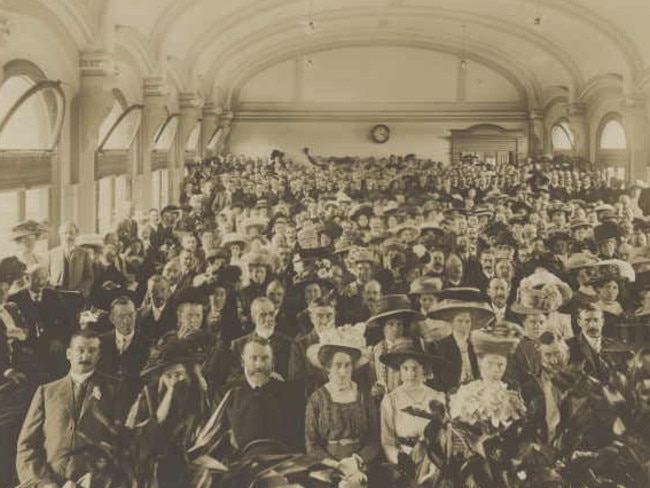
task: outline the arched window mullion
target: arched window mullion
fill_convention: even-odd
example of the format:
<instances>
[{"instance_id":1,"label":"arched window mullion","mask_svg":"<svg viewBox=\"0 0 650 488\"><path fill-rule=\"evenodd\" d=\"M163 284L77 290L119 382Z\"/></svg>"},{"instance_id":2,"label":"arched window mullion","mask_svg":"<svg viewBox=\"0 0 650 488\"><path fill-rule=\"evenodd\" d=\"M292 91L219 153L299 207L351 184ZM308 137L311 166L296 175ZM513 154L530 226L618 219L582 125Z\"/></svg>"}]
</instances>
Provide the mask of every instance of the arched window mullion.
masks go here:
<instances>
[{"instance_id":1,"label":"arched window mullion","mask_svg":"<svg viewBox=\"0 0 650 488\"><path fill-rule=\"evenodd\" d=\"M5 116L0 122L0 136L12 117L24 104L28 100L33 96L44 90L52 89L59 96L60 106L57 111L57 117L53 128L50 135L50 139L47 150L51 151L55 149L58 144L62 130L63 122L65 115L65 95L61 87L61 81L55 80L42 80L35 84L19 97L9 110Z\"/></svg>"},{"instance_id":2,"label":"arched window mullion","mask_svg":"<svg viewBox=\"0 0 650 488\"><path fill-rule=\"evenodd\" d=\"M102 151L106 143L108 142L115 131L130 113L136 110L141 110L145 107L141 104L134 104L127 108L118 118L113 125L108 131L103 139L98 146L98 151ZM135 135L133 133L133 138Z\"/></svg>"},{"instance_id":3,"label":"arched window mullion","mask_svg":"<svg viewBox=\"0 0 650 488\"><path fill-rule=\"evenodd\" d=\"M154 139L154 146L156 146L162 137L165 133L165 131L173 120L181 116L179 115L181 114L175 113L169 116L161 126Z\"/></svg>"}]
</instances>

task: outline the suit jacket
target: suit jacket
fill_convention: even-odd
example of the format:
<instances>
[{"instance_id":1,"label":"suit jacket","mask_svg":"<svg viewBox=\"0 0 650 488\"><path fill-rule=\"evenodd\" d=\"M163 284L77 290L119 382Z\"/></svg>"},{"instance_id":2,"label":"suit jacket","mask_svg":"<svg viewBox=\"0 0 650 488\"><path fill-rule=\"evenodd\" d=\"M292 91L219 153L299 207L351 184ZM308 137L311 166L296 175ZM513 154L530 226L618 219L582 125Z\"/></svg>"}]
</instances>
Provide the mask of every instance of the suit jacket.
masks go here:
<instances>
[{"instance_id":1,"label":"suit jacket","mask_svg":"<svg viewBox=\"0 0 650 488\"><path fill-rule=\"evenodd\" d=\"M168 300L158 320L155 320L151 304L140 309L138 321L139 327L142 334L154 342L167 333L171 331L176 330L177 322L176 312L170 299Z\"/></svg>"},{"instance_id":2,"label":"suit jacket","mask_svg":"<svg viewBox=\"0 0 650 488\"><path fill-rule=\"evenodd\" d=\"M521 386L521 394L527 408L527 417L530 419L529 428L534 434L534 439L542 443L549 443L554 440L549 438L549 433L546 415L546 399L543 387L542 379L539 377L531 377ZM560 422L556 429L556 434L559 429L563 415L563 406L558 394L554 398L560 414ZM554 391L557 392L557 388L553 386Z\"/></svg>"},{"instance_id":3,"label":"suit jacket","mask_svg":"<svg viewBox=\"0 0 650 488\"><path fill-rule=\"evenodd\" d=\"M24 289L10 296L9 300L17 305L22 315L29 330L30 339L38 341L45 339L61 339L65 344L71 331L68 322L72 317L68 317L65 307L58 292L50 288L45 288L42 292L42 296L40 302L34 302L28 289Z\"/></svg>"},{"instance_id":4,"label":"suit jacket","mask_svg":"<svg viewBox=\"0 0 650 488\"><path fill-rule=\"evenodd\" d=\"M573 337L566 341L569 348L569 362L573 364L583 363L585 373L602 381L607 380L611 367L607 359L602 353L598 354L588 343L581 331L577 336ZM602 337L602 346L604 348L608 338Z\"/></svg>"},{"instance_id":5,"label":"suit jacket","mask_svg":"<svg viewBox=\"0 0 650 488\"><path fill-rule=\"evenodd\" d=\"M72 378L68 375L56 381L38 387L30 406L19 436L16 464L20 483L54 482L60 486L67 480L76 480L86 472L83 453L70 455L88 443L87 439L93 442L110 441L111 433L99 418L103 417L111 422L114 418L113 406L115 386L112 380L96 372L89 378L85 396L79 411L75 407Z\"/></svg>"},{"instance_id":6,"label":"suit jacket","mask_svg":"<svg viewBox=\"0 0 650 488\"><path fill-rule=\"evenodd\" d=\"M462 369L462 359L460 350L453 336L452 334L440 340L427 344L427 352L441 357L442 363L438 371L434 371L434 378L431 386L435 389L446 392L455 389L460 385ZM468 346L468 350L474 378L480 377L476 355L470 342Z\"/></svg>"},{"instance_id":7,"label":"suit jacket","mask_svg":"<svg viewBox=\"0 0 650 488\"><path fill-rule=\"evenodd\" d=\"M8 327L0 317L0 384L5 380L2 374L10 368L14 368L25 373L25 367L31 368L33 365L31 359L31 354L27 354L30 348L29 335L29 331L24 319L17 305L8 301L5 305L6 310L12 318L16 327L23 329L28 334L26 342L8 338Z\"/></svg>"},{"instance_id":8,"label":"suit jacket","mask_svg":"<svg viewBox=\"0 0 650 488\"><path fill-rule=\"evenodd\" d=\"M78 247L72 248L69 266L69 273L66 281L64 284L64 251L62 246L51 250L49 254L49 272L52 285L65 290L81 292L86 297L88 297L94 278L94 273L90 255L83 249Z\"/></svg>"}]
</instances>

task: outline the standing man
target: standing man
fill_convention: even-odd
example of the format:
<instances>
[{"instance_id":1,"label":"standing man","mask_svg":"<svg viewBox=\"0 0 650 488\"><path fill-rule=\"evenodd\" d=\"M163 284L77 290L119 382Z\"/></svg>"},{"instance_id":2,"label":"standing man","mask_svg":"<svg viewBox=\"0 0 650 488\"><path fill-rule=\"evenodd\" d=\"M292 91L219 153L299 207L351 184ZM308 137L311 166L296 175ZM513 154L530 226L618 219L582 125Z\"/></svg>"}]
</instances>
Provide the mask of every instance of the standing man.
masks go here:
<instances>
[{"instance_id":1,"label":"standing man","mask_svg":"<svg viewBox=\"0 0 650 488\"><path fill-rule=\"evenodd\" d=\"M34 396L19 437L16 465L20 482L46 488L59 488L68 483L74 483L88 471L81 448L89 443L110 442L113 436L112 427L115 385L113 381L95 371L100 355L100 339L95 333L86 330L73 333L66 355L70 363L70 371L68 375L56 381L39 387Z\"/></svg>"},{"instance_id":2,"label":"standing man","mask_svg":"<svg viewBox=\"0 0 650 488\"><path fill-rule=\"evenodd\" d=\"M59 234L62 245L51 250L49 254L49 272L52 285L60 289L67 291L79 291L86 299L89 295L94 278L94 273L90 256L86 251L76 245L76 241L78 234L78 227L72 222L67 222L62 224L59 230Z\"/></svg>"}]
</instances>

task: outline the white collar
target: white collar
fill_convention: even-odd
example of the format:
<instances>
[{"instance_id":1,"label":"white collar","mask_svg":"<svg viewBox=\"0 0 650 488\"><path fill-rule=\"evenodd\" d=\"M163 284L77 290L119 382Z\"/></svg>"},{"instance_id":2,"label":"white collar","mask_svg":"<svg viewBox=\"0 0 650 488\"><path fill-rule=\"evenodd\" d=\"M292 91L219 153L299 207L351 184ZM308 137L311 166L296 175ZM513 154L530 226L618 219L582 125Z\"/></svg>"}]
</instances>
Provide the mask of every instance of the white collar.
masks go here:
<instances>
[{"instance_id":1,"label":"white collar","mask_svg":"<svg viewBox=\"0 0 650 488\"><path fill-rule=\"evenodd\" d=\"M587 335L583 332L583 336L589 345L593 350L599 354L600 354L602 347L602 336L598 338L593 338Z\"/></svg>"},{"instance_id":2,"label":"white collar","mask_svg":"<svg viewBox=\"0 0 650 488\"><path fill-rule=\"evenodd\" d=\"M76 374L72 372L69 374L73 382L78 385L85 383L88 379L89 377L93 375L95 371L94 370L84 374Z\"/></svg>"},{"instance_id":3,"label":"white collar","mask_svg":"<svg viewBox=\"0 0 650 488\"><path fill-rule=\"evenodd\" d=\"M125 335L121 333L116 329L115 328L116 339L118 343L121 341L124 343L129 344L132 340L134 336L135 332L135 330L134 330L130 333L131 334Z\"/></svg>"},{"instance_id":4,"label":"white collar","mask_svg":"<svg viewBox=\"0 0 650 488\"><path fill-rule=\"evenodd\" d=\"M165 301L161 307L157 307L153 302L151 302L152 310L158 312L158 313L162 312L165 308L167 304Z\"/></svg>"},{"instance_id":5,"label":"white collar","mask_svg":"<svg viewBox=\"0 0 650 488\"><path fill-rule=\"evenodd\" d=\"M244 369L245 377L246 381L250 388L254 390L266 386L270 380L265 383L261 385L258 385L253 382L246 371Z\"/></svg>"}]
</instances>

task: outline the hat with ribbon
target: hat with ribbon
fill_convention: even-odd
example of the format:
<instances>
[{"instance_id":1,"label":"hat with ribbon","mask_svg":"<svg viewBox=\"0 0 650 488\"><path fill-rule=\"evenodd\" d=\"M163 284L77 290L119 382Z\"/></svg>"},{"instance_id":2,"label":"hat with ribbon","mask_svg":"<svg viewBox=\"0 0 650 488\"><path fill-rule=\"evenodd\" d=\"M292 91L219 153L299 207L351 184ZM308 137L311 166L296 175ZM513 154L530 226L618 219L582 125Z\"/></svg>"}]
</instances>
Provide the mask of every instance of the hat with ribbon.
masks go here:
<instances>
[{"instance_id":1,"label":"hat with ribbon","mask_svg":"<svg viewBox=\"0 0 650 488\"><path fill-rule=\"evenodd\" d=\"M522 330L518 325L513 323L500 322L488 329L473 330L470 334L470 341L477 356L492 354L508 357L515 351L522 335Z\"/></svg>"},{"instance_id":2,"label":"hat with ribbon","mask_svg":"<svg viewBox=\"0 0 650 488\"><path fill-rule=\"evenodd\" d=\"M408 322L423 320L424 316L418 312L413 310L407 295L393 294L381 296L378 307L379 311L376 315L369 318L366 323L368 328L373 328L383 323L389 318L400 318Z\"/></svg>"}]
</instances>

